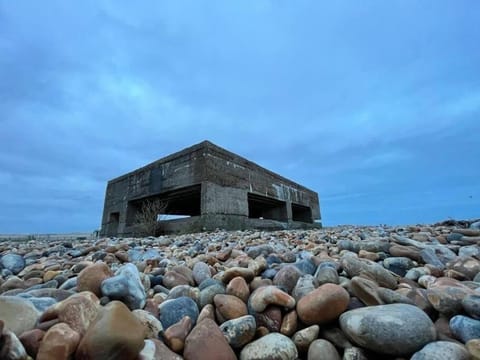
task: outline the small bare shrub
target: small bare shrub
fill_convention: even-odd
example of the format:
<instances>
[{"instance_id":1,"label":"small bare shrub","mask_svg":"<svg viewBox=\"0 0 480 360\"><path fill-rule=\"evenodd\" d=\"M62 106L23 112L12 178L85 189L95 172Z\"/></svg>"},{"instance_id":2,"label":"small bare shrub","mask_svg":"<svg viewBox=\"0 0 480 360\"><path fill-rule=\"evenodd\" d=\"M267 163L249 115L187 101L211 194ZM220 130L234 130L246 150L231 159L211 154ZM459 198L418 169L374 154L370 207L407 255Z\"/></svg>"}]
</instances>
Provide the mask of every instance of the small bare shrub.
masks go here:
<instances>
[{"instance_id":1,"label":"small bare shrub","mask_svg":"<svg viewBox=\"0 0 480 360\"><path fill-rule=\"evenodd\" d=\"M144 201L143 200L140 211L136 214L135 219L135 224L140 231L142 235L147 236L156 236L159 230L159 222L158 216L166 211L167 204L159 199L148 199Z\"/></svg>"}]
</instances>

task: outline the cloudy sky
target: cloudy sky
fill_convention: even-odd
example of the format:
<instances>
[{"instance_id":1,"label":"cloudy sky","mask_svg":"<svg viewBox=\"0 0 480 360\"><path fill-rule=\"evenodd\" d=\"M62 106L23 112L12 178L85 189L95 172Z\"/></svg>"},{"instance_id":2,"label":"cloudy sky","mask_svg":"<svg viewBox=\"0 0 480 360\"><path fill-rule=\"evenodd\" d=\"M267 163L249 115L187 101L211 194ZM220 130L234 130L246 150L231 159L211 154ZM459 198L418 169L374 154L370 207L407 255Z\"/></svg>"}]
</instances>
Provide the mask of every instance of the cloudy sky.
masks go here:
<instances>
[{"instance_id":1,"label":"cloudy sky","mask_svg":"<svg viewBox=\"0 0 480 360\"><path fill-rule=\"evenodd\" d=\"M0 233L21 233L91 231L100 227L106 181L183 148L206 139L319 192L324 224L399 224L436 222L450 217L460 219L480 217L480 55L480 1L281 1L252 0L248 1L22 1L0 0Z\"/></svg>"}]
</instances>

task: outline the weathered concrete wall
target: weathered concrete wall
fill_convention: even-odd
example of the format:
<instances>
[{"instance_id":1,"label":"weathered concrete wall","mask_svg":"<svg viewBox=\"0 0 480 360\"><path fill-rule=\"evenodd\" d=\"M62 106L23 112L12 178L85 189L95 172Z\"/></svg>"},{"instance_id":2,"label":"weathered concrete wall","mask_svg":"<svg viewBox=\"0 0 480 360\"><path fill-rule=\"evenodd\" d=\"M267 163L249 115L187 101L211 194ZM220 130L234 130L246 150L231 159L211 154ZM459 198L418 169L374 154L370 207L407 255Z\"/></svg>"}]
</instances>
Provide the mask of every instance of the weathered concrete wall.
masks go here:
<instances>
[{"instance_id":1,"label":"weathered concrete wall","mask_svg":"<svg viewBox=\"0 0 480 360\"><path fill-rule=\"evenodd\" d=\"M240 189L233 187L222 186L208 181L202 184L202 214L228 214L233 215L248 216L248 210L247 193L244 189Z\"/></svg>"},{"instance_id":2,"label":"weathered concrete wall","mask_svg":"<svg viewBox=\"0 0 480 360\"><path fill-rule=\"evenodd\" d=\"M318 195L314 192L302 186L282 177L232 153L223 150L210 143L207 154L207 159L205 163L207 175L206 176L210 181L225 187L240 189L253 193L287 202L287 205L294 203L310 207L312 210L312 216L313 220L320 219L320 212ZM291 219L290 206L286 206L289 212L289 219Z\"/></svg>"}]
</instances>

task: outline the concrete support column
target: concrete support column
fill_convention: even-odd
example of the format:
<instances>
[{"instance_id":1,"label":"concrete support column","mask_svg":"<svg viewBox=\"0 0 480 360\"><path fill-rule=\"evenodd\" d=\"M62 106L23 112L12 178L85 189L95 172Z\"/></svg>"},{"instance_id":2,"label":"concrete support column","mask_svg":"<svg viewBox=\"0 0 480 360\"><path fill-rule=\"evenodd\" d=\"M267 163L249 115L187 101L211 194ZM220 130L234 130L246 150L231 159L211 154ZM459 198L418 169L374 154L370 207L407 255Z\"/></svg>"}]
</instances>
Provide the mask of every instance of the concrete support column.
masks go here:
<instances>
[{"instance_id":1,"label":"concrete support column","mask_svg":"<svg viewBox=\"0 0 480 360\"><path fill-rule=\"evenodd\" d=\"M288 222L291 222L293 219L292 207L292 203L289 199L288 201L287 199L286 204L287 218Z\"/></svg>"},{"instance_id":2,"label":"concrete support column","mask_svg":"<svg viewBox=\"0 0 480 360\"><path fill-rule=\"evenodd\" d=\"M248 203L247 190L229 187L225 187L209 182L202 182L201 205L201 215L214 214L220 214L239 215L248 217Z\"/></svg>"}]
</instances>

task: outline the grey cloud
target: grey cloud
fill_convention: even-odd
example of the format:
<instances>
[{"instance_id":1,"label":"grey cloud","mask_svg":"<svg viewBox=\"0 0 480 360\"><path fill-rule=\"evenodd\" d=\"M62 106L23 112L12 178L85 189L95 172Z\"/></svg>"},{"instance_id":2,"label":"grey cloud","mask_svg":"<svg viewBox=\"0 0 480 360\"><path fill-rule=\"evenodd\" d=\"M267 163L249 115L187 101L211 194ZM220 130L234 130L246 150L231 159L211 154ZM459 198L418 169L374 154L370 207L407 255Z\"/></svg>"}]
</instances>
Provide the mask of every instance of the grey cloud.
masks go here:
<instances>
[{"instance_id":1,"label":"grey cloud","mask_svg":"<svg viewBox=\"0 0 480 360\"><path fill-rule=\"evenodd\" d=\"M464 192L476 194L479 169L473 165L480 154L476 144L480 104L477 66L480 61L476 15L479 5L465 2L438 5L435 1L413 2L395 1L387 3L374 1L354 5L255 1L238 3L185 1L169 3L149 2L142 7L129 2L87 1L75 5L53 1L46 4L10 2L0 4L0 185L10 191L0 199L0 205L7 213L0 213L0 231L65 231L98 227L106 180L206 138L320 192L325 224L352 223L431 221L454 214L467 217L474 214L480 195L464 201ZM42 209L41 215L25 218L25 214Z\"/></svg>"}]
</instances>

